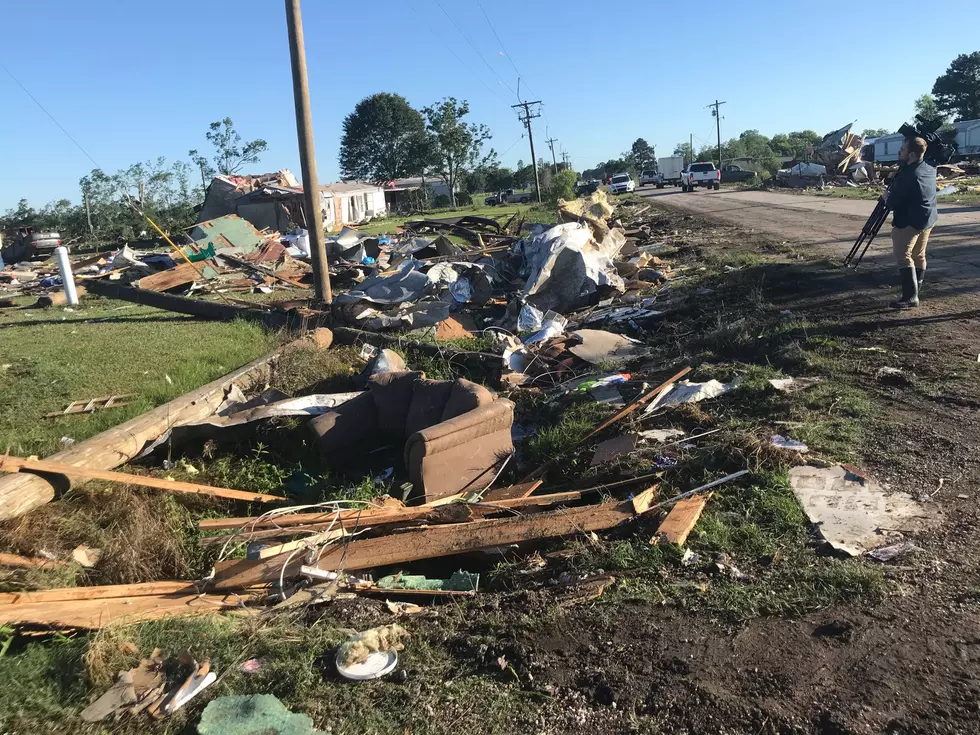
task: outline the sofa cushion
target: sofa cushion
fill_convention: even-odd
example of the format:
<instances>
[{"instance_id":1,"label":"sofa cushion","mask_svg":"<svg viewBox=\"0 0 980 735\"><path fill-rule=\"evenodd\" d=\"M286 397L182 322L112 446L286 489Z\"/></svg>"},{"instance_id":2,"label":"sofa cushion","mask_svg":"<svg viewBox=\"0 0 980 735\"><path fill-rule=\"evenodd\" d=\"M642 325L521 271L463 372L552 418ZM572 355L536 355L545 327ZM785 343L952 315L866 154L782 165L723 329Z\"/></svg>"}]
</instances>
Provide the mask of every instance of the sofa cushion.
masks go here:
<instances>
[{"instance_id":1,"label":"sofa cushion","mask_svg":"<svg viewBox=\"0 0 980 735\"><path fill-rule=\"evenodd\" d=\"M378 428L383 432L401 437L406 437L406 420L413 396L415 382L425 377L423 372L390 372L371 376L367 382L377 410Z\"/></svg>"},{"instance_id":2,"label":"sofa cushion","mask_svg":"<svg viewBox=\"0 0 980 735\"><path fill-rule=\"evenodd\" d=\"M405 435L409 436L416 432L430 427L442 421L443 412L454 386L453 382L423 379L415 382L413 396L406 419Z\"/></svg>"},{"instance_id":3,"label":"sofa cushion","mask_svg":"<svg viewBox=\"0 0 980 735\"><path fill-rule=\"evenodd\" d=\"M452 389L440 420L445 421L459 416L494 401L495 397L487 388L459 377L452 385Z\"/></svg>"}]
</instances>

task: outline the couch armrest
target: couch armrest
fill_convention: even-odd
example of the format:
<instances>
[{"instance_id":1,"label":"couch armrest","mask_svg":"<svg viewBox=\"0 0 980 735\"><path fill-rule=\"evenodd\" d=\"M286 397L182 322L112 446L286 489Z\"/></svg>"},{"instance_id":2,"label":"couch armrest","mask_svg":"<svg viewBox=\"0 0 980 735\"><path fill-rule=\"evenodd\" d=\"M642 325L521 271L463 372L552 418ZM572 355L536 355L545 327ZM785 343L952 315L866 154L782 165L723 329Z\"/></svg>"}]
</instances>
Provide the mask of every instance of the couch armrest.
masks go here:
<instances>
[{"instance_id":1,"label":"couch armrest","mask_svg":"<svg viewBox=\"0 0 980 735\"><path fill-rule=\"evenodd\" d=\"M506 399L498 399L489 404L481 406L462 415L410 435L405 447L405 461L416 495L421 495L429 502L468 490L482 490L491 483L501 458L513 453L511 430L513 420L514 404Z\"/></svg>"},{"instance_id":2,"label":"couch armrest","mask_svg":"<svg viewBox=\"0 0 980 735\"><path fill-rule=\"evenodd\" d=\"M406 461L411 454L414 445L424 445L422 456L429 455L505 429L509 432L513 423L514 403L506 399L500 398L491 403L481 406L462 415L414 433L408 438L405 449Z\"/></svg>"}]
</instances>

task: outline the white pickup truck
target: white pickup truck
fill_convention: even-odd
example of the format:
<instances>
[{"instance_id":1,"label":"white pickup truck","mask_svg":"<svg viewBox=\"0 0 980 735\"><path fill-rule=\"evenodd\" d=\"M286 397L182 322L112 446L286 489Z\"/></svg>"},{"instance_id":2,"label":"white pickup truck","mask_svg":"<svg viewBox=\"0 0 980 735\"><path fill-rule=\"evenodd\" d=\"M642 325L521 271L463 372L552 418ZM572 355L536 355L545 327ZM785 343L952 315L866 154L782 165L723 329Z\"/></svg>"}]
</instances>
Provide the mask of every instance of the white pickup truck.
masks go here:
<instances>
[{"instance_id":1,"label":"white pickup truck","mask_svg":"<svg viewBox=\"0 0 980 735\"><path fill-rule=\"evenodd\" d=\"M721 173L712 162L698 162L692 164L682 172L681 179L681 187L684 192L692 191L697 187L712 188L717 191L720 187L721 177Z\"/></svg>"}]
</instances>

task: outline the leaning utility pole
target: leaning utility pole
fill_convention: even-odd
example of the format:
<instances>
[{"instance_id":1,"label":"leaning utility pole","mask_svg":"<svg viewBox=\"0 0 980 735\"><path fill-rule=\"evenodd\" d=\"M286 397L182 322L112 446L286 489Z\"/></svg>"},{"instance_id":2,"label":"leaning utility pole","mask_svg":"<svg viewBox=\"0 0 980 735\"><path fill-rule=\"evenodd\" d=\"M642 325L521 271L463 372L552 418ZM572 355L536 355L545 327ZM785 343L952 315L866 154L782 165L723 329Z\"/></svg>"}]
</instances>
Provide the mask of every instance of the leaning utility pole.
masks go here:
<instances>
[{"instance_id":1,"label":"leaning utility pole","mask_svg":"<svg viewBox=\"0 0 980 735\"><path fill-rule=\"evenodd\" d=\"M720 119L719 106L727 103L724 101L719 102L716 98L716 101L706 106L713 108L712 114L716 119L717 139L719 170L722 166L722 153L720 129Z\"/></svg>"},{"instance_id":2,"label":"leaning utility pole","mask_svg":"<svg viewBox=\"0 0 980 735\"><path fill-rule=\"evenodd\" d=\"M516 105L512 105L512 108L523 108L523 115L519 112L519 117L521 121L527 128L529 137L531 156L531 161L534 171L536 195L538 203L542 203L542 197L540 188L539 175L533 141L533 135L531 123L531 119L540 117L540 113L532 113L529 106L541 104L541 101L525 101Z\"/></svg>"},{"instance_id":3,"label":"leaning utility pole","mask_svg":"<svg viewBox=\"0 0 980 735\"><path fill-rule=\"evenodd\" d=\"M690 162L688 163L693 163L695 159L693 148L693 135L691 132L689 135L689 148ZM685 164L688 165L690 164Z\"/></svg>"},{"instance_id":4,"label":"leaning utility pole","mask_svg":"<svg viewBox=\"0 0 980 735\"><path fill-rule=\"evenodd\" d=\"M553 160L553 172L556 176L558 172L556 159L555 155L554 144L558 139L550 138L546 141L550 148L552 154Z\"/></svg>"},{"instance_id":5,"label":"leaning utility pole","mask_svg":"<svg viewBox=\"0 0 980 735\"><path fill-rule=\"evenodd\" d=\"M304 194L305 211L314 279L316 301L330 303L332 298L325 244L316 167L306 63L300 4L300 0L285 0L286 15L294 92L295 111Z\"/></svg>"}]
</instances>

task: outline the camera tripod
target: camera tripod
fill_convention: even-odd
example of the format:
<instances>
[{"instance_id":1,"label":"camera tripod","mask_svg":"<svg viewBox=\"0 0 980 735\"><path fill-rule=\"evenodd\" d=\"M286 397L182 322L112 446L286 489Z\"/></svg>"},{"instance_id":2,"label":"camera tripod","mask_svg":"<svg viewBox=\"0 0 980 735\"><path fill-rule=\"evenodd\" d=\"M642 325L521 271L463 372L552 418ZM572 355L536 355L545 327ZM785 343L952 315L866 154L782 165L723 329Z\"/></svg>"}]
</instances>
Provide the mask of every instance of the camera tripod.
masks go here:
<instances>
[{"instance_id":1,"label":"camera tripod","mask_svg":"<svg viewBox=\"0 0 980 735\"><path fill-rule=\"evenodd\" d=\"M885 222L889 211L887 204L880 198L875 208L863 227L861 232L844 261L844 266L857 268L875 237ZM890 185L886 193L891 189Z\"/></svg>"}]
</instances>

